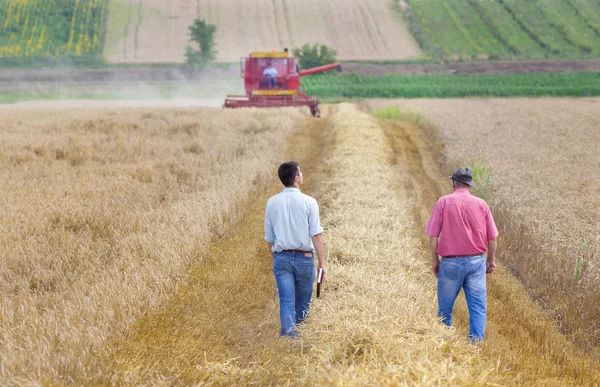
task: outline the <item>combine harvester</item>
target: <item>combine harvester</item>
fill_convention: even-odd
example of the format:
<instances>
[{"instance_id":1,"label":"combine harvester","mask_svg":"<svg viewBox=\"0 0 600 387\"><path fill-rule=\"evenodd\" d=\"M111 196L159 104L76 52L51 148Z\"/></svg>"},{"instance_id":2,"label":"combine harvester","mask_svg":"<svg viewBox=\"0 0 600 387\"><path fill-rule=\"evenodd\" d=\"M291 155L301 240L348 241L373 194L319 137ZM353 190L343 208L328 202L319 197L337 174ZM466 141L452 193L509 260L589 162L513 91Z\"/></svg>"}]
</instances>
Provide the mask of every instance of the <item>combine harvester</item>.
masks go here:
<instances>
[{"instance_id":1,"label":"combine harvester","mask_svg":"<svg viewBox=\"0 0 600 387\"><path fill-rule=\"evenodd\" d=\"M316 117L320 117L319 103L317 98L300 93L300 77L336 69L342 71L340 62L300 71L299 57L289 57L287 48L283 52L252 52L248 58L241 58L241 76L244 80L246 95L228 95L224 104L224 108L234 108L257 107L261 108L274 107L292 107L305 106L309 107L312 115ZM270 78L262 74L269 64L276 70L277 75L271 78L275 79L274 84L269 82Z\"/></svg>"}]
</instances>

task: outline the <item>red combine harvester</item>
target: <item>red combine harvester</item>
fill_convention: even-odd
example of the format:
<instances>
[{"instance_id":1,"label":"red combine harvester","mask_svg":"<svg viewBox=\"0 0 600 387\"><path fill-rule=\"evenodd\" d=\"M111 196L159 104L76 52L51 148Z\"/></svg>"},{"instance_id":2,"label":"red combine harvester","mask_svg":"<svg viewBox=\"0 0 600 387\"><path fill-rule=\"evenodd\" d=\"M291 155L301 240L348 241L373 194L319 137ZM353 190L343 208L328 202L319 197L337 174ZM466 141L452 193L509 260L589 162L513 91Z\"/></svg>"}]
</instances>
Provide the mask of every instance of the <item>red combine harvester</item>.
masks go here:
<instances>
[{"instance_id":1,"label":"red combine harvester","mask_svg":"<svg viewBox=\"0 0 600 387\"><path fill-rule=\"evenodd\" d=\"M320 116L318 99L300 92L300 77L336 69L341 72L341 66L340 62L300 71L300 65L298 57L289 57L286 49L282 52L252 52L250 58L241 58L241 75L245 83L246 95L228 95L224 104L224 108L233 108L256 107L262 108L273 107L284 107L305 106L309 107L312 115L316 117ZM264 74L267 67L271 69Z\"/></svg>"}]
</instances>

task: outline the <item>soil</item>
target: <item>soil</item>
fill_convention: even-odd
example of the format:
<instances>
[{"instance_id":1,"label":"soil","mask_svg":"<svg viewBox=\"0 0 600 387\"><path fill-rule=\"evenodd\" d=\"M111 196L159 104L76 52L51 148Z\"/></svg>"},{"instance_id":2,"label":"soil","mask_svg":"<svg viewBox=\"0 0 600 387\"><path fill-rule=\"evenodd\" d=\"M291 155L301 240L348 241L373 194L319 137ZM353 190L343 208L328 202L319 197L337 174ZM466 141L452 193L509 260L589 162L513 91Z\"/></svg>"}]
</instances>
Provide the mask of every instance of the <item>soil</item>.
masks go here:
<instances>
[{"instance_id":1,"label":"soil","mask_svg":"<svg viewBox=\"0 0 600 387\"><path fill-rule=\"evenodd\" d=\"M96 82L138 82L199 80L206 79L214 80L235 78L239 77L239 66L232 64L226 67L211 69L191 76L178 67L162 68L141 67L114 69L56 69L22 70L14 69L0 70L0 88L6 88L17 87L27 82L42 83L55 83L68 82L73 83ZM567 60L563 61L521 61L466 63L448 63L438 64L434 63L416 64L375 64L360 62L343 62L344 73L352 72L362 75L377 75L400 74L414 75L425 74L491 74L514 73L555 72L600 72L600 60Z\"/></svg>"}]
</instances>

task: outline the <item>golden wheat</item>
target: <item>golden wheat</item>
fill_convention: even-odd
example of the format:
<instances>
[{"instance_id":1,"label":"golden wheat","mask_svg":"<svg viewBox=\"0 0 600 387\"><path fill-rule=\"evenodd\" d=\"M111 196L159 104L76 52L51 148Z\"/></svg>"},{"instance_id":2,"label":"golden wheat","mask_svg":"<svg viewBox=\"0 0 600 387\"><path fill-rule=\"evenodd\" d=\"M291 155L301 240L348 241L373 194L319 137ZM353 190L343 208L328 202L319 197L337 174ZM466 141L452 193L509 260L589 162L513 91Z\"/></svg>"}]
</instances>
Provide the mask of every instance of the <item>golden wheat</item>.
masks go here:
<instances>
[{"instance_id":1,"label":"golden wheat","mask_svg":"<svg viewBox=\"0 0 600 387\"><path fill-rule=\"evenodd\" d=\"M292 130L299 113L294 110L281 110L276 113L255 110L227 111L208 109L150 109L131 110L107 109L78 111L58 110L3 111L0 121L0 175L3 185L0 195L2 201L0 235L3 257L0 266L1 384L41 382L45 380L66 383L89 378L96 372L94 359L108 337L121 333L143 312L159 306L186 274L185 267L197 257L210 238L221 233L227 220L237 216L237 208L255 182L271 172L271 165L280 159L286 135Z\"/></svg>"},{"instance_id":2,"label":"golden wheat","mask_svg":"<svg viewBox=\"0 0 600 387\"><path fill-rule=\"evenodd\" d=\"M434 125L443 144L448 167L463 163L485 164L491 168L493 187L490 193L490 202L502 227L504 250L509 253L502 257L509 269L525 286L533 298L555 317L561 330L586 350L597 351L600 340L598 298L600 238L598 231L600 227L600 171L597 154L600 144L597 128L600 121L600 99L587 99L435 100L405 100L397 102L404 110L418 113ZM367 104L372 108L387 106L390 101L372 101Z\"/></svg>"},{"instance_id":3,"label":"golden wheat","mask_svg":"<svg viewBox=\"0 0 600 387\"><path fill-rule=\"evenodd\" d=\"M9 258L2 265L2 359L2 384L69 384L168 385L219 384L428 385L435 384L476 385L496 384L589 385L600 383L600 378L588 358L583 357L528 298L521 285L501 267L489 280L489 326L486 341L477 347L467 344L468 318L463 299L457 302L455 327L448 329L435 318L435 280L429 271L423 224L436 198L445 192L447 179L435 166L435 151L416 124L378 121L349 104L323 108L324 119L317 120L292 110L226 112L208 109L10 112L0 122L4 142L0 146L1 177L6 181L3 238ZM281 189L274 173L286 145L286 158L299 160L307 177L303 191L318 198L327 242L329 278L321 298L313 301L312 314L295 341L278 338L277 297L262 229L265 199Z\"/></svg>"},{"instance_id":4,"label":"golden wheat","mask_svg":"<svg viewBox=\"0 0 600 387\"><path fill-rule=\"evenodd\" d=\"M123 340L115 342L106 374L98 383L170 385L213 384L336 384L371 385L490 384L593 385L600 380L587 359L582 358L530 300L516 281L501 268L490 279L490 305L488 339L477 348L467 345L468 319L463 298L458 301L455 328L447 329L435 319L435 280L429 272L426 246L419 241L424 225L419 213L428 212L448 179L441 177L432 159L435 155L416 124L388 125L357 111L352 105L339 105L330 117L301 127L288 141L288 157L301 161L308 182L303 191L316 196L320 202L327 238L329 279L322 299L314 299L312 315L296 341L278 340L277 300L269 259L262 237L264 202L273 188L271 184L258 189L245 206L249 212L220 240L211 244L207 258L191 271L189 285L179 290L166 307L145 316Z\"/></svg>"}]
</instances>

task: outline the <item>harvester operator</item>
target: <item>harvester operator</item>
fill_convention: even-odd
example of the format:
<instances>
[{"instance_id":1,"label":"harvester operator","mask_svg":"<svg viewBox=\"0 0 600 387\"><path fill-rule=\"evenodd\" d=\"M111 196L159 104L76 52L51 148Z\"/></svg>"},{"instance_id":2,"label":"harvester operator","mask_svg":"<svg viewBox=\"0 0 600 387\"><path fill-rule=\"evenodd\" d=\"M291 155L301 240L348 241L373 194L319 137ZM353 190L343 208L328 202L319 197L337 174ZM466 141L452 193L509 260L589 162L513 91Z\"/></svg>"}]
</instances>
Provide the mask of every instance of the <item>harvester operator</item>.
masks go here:
<instances>
[{"instance_id":1,"label":"harvester operator","mask_svg":"<svg viewBox=\"0 0 600 387\"><path fill-rule=\"evenodd\" d=\"M273 66L271 62L267 62L267 66L263 72L263 76L265 77L265 81L267 85L270 89L274 88L276 84L276 76L278 75L277 71Z\"/></svg>"}]
</instances>

